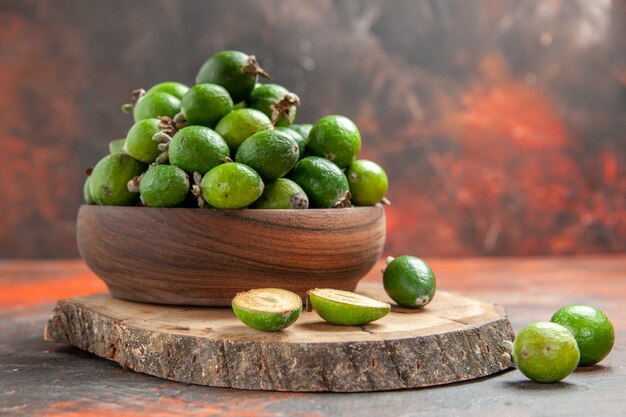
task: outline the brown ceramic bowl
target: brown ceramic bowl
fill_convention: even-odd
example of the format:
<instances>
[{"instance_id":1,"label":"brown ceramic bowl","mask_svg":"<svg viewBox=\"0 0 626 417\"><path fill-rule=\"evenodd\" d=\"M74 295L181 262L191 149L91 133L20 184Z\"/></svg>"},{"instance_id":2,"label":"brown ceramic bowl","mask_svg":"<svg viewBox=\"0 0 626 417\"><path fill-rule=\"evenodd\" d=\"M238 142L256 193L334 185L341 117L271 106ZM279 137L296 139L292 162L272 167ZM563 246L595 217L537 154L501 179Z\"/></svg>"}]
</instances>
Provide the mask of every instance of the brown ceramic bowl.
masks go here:
<instances>
[{"instance_id":1,"label":"brown ceramic bowl","mask_svg":"<svg viewBox=\"0 0 626 417\"><path fill-rule=\"evenodd\" d=\"M320 286L353 291L358 281L373 267L381 254L385 239L385 219L383 206L335 209L281 210L227 210L99 206L83 205L79 210L77 222L77 241L81 255L93 272L105 282L114 297L143 302L184 305L227 306L236 294L253 288L276 287L293 291L304 297L307 290Z\"/></svg>"}]
</instances>

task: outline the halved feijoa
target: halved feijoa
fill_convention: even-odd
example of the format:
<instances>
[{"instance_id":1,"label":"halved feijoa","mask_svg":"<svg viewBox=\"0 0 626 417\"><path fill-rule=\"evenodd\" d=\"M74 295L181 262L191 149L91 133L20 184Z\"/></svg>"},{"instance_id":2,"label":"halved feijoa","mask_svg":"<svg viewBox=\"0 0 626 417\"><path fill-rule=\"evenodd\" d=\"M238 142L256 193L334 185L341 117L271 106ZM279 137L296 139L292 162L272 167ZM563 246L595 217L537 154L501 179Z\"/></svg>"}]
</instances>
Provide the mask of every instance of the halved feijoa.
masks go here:
<instances>
[{"instance_id":1,"label":"halved feijoa","mask_svg":"<svg viewBox=\"0 0 626 417\"><path fill-rule=\"evenodd\" d=\"M297 294L283 289L273 288L264 288L260 289L255 289L242 293L237 294L232 301L231 305L234 312L241 322L252 328L263 331L279 331L291 325L300 315L302 308L302 300Z\"/></svg>"},{"instance_id":2,"label":"halved feijoa","mask_svg":"<svg viewBox=\"0 0 626 417\"><path fill-rule=\"evenodd\" d=\"M372 298L355 293L347 291L325 288L315 289L307 291L307 309L313 308L321 318L330 323L341 325L353 325L355 326L364 325L379 319L387 315L391 308L389 304Z\"/></svg>"}]
</instances>

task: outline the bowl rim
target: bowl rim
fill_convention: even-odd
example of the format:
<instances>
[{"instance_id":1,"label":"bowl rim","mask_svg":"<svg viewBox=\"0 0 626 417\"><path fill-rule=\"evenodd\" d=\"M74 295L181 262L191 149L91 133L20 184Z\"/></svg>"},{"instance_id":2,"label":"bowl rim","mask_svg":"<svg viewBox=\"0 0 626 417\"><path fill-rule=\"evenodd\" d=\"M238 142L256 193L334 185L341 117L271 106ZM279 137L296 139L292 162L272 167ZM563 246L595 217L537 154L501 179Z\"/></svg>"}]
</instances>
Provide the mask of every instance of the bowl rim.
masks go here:
<instances>
[{"instance_id":1,"label":"bowl rim","mask_svg":"<svg viewBox=\"0 0 626 417\"><path fill-rule=\"evenodd\" d=\"M319 208L297 209L252 209L248 208L234 209L197 208L183 207L170 207L166 208L156 207L128 206L100 205L83 204L80 205L79 210L85 209L94 210L134 210L167 211L173 211L186 212L190 211L197 212L220 213L243 213L247 214L254 213L264 214L273 213L281 214L290 213L301 215L309 213L319 213L324 214L344 212L348 213L351 212L380 211L384 213L384 206L381 202L373 206L354 206L343 208L331 208L323 209Z\"/></svg>"}]
</instances>

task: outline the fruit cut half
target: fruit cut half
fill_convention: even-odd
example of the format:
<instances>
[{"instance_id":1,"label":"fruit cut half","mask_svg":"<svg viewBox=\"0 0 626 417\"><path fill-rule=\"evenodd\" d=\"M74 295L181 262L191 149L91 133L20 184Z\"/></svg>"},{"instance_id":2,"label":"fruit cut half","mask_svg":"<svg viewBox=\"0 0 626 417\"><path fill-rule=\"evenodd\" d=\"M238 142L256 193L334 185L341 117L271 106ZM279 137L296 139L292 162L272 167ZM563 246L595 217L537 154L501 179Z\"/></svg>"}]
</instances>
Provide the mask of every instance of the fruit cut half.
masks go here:
<instances>
[{"instance_id":1,"label":"fruit cut half","mask_svg":"<svg viewBox=\"0 0 626 417\"><path fill-rule=\"evenodd\" d=\"M233 299L231 304L234 312L241 322L252 328L263 331L279 331L291 325L300 315L302 308L302 299L296 294L286 290L275 288L264 288L260 289L255 289L242 293L237 294Z\"/></svg>"},{"instance_id":2,"label":"fruit cut half","mask_svg":"<svg viewBox=\"0 0 626 417\"><path fill-rule=\"evenodd\" d=\"M326 321L333 324L344 325L351 325L355 326L364 325L379 319L387 315L391 308L390 304L352 292L326 288L322 288L307 291L307 309L314 309L318 315Z\"/></svg>"}]
</instances>

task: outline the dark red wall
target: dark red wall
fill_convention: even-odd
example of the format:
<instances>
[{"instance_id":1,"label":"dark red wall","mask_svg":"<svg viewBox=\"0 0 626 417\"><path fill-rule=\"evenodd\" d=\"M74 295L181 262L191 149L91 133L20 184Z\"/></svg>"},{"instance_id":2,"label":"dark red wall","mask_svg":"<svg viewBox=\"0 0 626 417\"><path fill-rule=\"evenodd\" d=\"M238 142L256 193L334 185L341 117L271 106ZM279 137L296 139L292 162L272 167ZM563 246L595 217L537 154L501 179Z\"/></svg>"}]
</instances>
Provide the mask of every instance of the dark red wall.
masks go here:
<instances>
[{"instance_id":1,"label":"dark red wall","mask_svg":"<svg viewBox=\"0 0 626 417\"><path fill-rule=\"evenodd\" d=\"M0 7L0 257L76 257L74 220L81 198L83 171L106 153L109 140L124 136L132 121L118 110L132 89L165 80L192 81L203 59L220 49L240 49L257 55L276 80L299 94L303 101L298 120L309 123L326 114L339 113L355 119L365 143L361 157L379 161L390 173L392 206L388 207L388 252L427 255L520 255L626 251L626 8L624 2L596 1L355 1L1 1Z\"/></svg>"}]
</instances>

